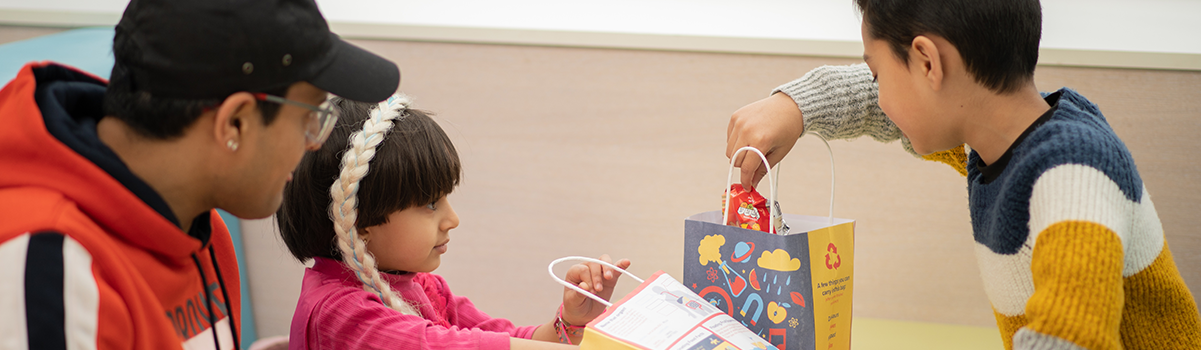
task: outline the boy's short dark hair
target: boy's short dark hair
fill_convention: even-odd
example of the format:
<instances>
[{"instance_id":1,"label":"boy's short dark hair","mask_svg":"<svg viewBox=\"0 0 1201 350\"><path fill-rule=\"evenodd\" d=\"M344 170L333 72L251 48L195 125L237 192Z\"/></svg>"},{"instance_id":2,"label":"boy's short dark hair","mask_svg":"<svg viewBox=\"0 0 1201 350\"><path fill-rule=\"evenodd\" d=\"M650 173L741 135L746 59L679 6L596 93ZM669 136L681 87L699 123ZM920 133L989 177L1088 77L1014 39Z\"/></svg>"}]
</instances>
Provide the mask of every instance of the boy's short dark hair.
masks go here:
<instances>
[{"instance_id":1,"label":"boy's short dark hair","mask_svg":"<svg viewBox=\"0 0 1201 350\"><path fill-rule=\"evenodd\" d=\"M457 152L447 135L425 111L407 108L377 148L358 190L356 228L369 227L386 223L390 214L410 207L429 204L452 192L460 181L461 167ZM293 180L285 186L283 203L275 216L282 238L291 253L302 262L318 257L342 260L341 254L336 244L335 232L329 209L331 202L330 188L341 173L341 158L348 149L349 138L354 132L362 130L363 124L377 104L333 98L330 105L340 110L342 116L321 149L305 154L295 171Z\"/></svg>"},{"instance_id":2,"label":"boy's short dark hair","mask_svg":"<svg viewBox=\"0 0 1201 350\"><path fill-rule=\"evenodd\" d=\"M919 35L934 34L944 38L957 48L969 72L977 82L998 93L1015 92L1024 84L1032 80L1037 61L1041 29L1041 4L1036 0L856 0L871 38L888 41L894 54L903 62L908 63L908 50L914 38Z\"/></svg>"}]
</instances>

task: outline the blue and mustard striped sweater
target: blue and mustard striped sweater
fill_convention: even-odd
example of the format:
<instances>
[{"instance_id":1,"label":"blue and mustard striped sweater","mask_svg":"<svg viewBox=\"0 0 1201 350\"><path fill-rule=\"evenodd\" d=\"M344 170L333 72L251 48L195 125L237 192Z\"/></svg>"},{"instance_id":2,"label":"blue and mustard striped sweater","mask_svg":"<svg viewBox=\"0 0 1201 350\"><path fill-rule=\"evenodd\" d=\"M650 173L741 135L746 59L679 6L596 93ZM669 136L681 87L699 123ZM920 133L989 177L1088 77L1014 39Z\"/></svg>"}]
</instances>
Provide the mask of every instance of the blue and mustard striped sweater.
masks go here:
<instances>
[{"instance_id":1,"label":"blue and mustard striped sweater","mask_svg":"<svg viewBox=\"0 0 1201 350\"><path fill-rule=\"evenodd\" d=\"M1176 268L1166 242L1161 223L1128 150L1107 123L1096 106L1072 90L1063 89L1046 97L1054 108L1028 129L999 160L985 167L977 154L957 148L923 157L948 163L968 177L969 201L978 262L1006 349L1201 349L1201 321L1195 301ZM866 135L885 141L899 139L899 134L875 104L875 91L866 64L846 67L823 66L776 90L789 94L801 107L807 129L837 138L851 138Z\"/></svg>"}]
</instances>

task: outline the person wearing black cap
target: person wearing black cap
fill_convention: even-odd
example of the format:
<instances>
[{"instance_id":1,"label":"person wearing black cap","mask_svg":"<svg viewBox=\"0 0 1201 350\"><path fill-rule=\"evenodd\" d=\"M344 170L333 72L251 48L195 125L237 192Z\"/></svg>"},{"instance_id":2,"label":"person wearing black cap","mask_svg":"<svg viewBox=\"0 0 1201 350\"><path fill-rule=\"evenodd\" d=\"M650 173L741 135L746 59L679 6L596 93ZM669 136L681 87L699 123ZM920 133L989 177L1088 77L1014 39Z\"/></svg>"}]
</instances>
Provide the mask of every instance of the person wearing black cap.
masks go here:
<instances>
[{"instance_id":1,"label":"person wearing black cap","mask_svg":"<svg viewBox=\"0 0 1201 350\"><path fill-rule=\"evenodd\" d=\"M109 349L239 349L240 302L237 263L228 231L214 207L244 218L268 217L280 206L283 187L303 154L320 146L339 116L324 103L329 94L366 102L381 101L396 92L401 74L394 63L347 43L331 32L313 0L131 0L116 28L113 46L115 62L109 82L75 69L50 62L28 63L0 94L0 214L0 308L10 313L0 321L0 347L46 349L86 348Z\"/></svg>"}]
</instances>

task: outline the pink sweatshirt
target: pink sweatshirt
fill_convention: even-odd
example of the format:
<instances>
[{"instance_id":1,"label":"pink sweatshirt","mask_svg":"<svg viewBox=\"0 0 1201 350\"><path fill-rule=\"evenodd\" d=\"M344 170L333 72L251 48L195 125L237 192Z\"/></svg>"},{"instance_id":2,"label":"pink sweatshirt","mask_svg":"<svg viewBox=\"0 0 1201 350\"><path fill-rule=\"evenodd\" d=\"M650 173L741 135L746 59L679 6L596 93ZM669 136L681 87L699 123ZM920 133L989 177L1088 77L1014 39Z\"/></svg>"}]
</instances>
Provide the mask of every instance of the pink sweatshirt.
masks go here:
<instances>
[{"instance_id":1,"label":"pink sweatshirt","mask_svg":"<svg viewBox=\"0 0 1201 350\"><path fill-rule=\"evenodd\" d=\"M424 318L410 315L404 315L385 306L375 294L365 291L354 274L339 261L316 257L314 267L306 269L298 305L291 324L289 345L291 349L509 349L509 337L531 338L537 326L516 327L508 320L490 317L474 307L468 299L452 295L445 281L439 276L427 273L411 273L403 275L381 274L402 297L418 308Z\"/></svg>"}]
</instances>

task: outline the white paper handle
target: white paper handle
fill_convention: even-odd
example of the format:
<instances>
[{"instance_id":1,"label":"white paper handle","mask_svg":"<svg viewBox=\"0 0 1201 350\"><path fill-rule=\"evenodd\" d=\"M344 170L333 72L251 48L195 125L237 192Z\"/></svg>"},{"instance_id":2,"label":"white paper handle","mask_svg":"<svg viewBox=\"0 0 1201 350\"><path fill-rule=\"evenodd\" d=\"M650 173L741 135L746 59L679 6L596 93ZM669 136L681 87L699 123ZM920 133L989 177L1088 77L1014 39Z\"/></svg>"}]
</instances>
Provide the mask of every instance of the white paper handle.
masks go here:
<instances>
[{"instance_id":1,"label":"white paper handle","mask_svg":"<svg viewBox=\"0 0 1201 350\"><path fill-rule=\"evenodd\" d=\"M727 178L727 182L725 186L726 196L726 201L723 211L723 216L722 225L728 224L729 220L730 207L733 201L730 195L730 190L734 166L734 162L739 154L745 151L752 151L760 157L764 166L768 167L767 175L769 186L773 187L770 193L771 198L767 204L769 219L769 229L768 233L775 233L775 220L774 216L775 212L772 208L776 201L775 194L776 196L775 186L769 162L761 151L751 146L747 146L741 148L734 152L732 156Z\"/></svg>"},{"instance_id":2,"label":"white paper handle","mask_svg":"<svg viewBox=\"0 0 1201 350\"><path fill-rule=\"evenodd\" d=\"M611 303L598 296L560 278L553 272L553 267L561 262L574 260L577 261L584 261L598 263L610 267L635 280L642 284L644 280L611 263L592 258L579 256L567 256L552 261L548 266L548 271L552 278L556 280L560 284L572 289L608 307L613 306Z\"/></svg>"},{"instance_id":3,"label":"white paper handle","mask_svg":"<svg viewBox=\"0 0 1201 350\"><path fill-rule=\"evenodd\" d=\"M832 225L833 223L834 194L835 188L835 165L832 150L826 139L819 134L807 131L801 135L808 134L816 136L820 140L821 140L826 147L828 151L830 161L831 171L830 203L829 210L828 223Z\"/></svg>"},{"instance_id":4,"label":"white paper handle","mask_svg":"<svg viewBox=\"0 0 1201 350\"><path fill-rule=\"evenodd\" d=\"M722 224L728 223L728 218L731 201L729 197L729 193L734 165L734 160L740 152L748 150L753 151L760 156L762 161L765 166L769 164L765 156L758 149L748 146L739 149L732 155L726 186L726 205L723 209L724 214ZM802 135L808 134L816 136L827 148L830 160L831 170L831 185L830 202L828 214L828 223L833 224L834 193L835 185L835 180L834 157L830 146L825 138L816 133L806 131ZM772 173L772 169L769 165L767 176L771 189L770 193L771 197L768 204L770 229L769 233L775 231L775 212L774 207L776 204L776 184L773 180Z\"/></svg>"}]
</instances>

